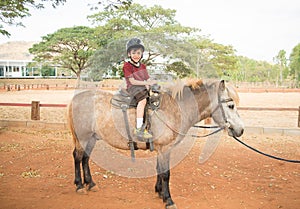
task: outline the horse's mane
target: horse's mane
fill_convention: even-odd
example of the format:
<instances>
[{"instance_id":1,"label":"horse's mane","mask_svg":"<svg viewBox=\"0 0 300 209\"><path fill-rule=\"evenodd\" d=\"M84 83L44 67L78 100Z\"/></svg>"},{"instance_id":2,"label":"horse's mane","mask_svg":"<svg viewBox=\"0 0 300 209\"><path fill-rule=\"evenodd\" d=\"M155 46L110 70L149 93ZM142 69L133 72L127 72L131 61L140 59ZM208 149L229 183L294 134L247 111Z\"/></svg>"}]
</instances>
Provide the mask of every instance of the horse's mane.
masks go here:
<instances>
[{"instance_id":1,"label":"horse's mane","mask_svg":"<svg viewBox=\"0 0 300 209\"><path fill-rule=\"evenodd\" d=\"M200 79L194 79L191 78L183 80L179 79L166 86L166 88L170 91L173 98L175 99L176 97L181 100L184 88L185 87L189 87L194 90L200 88L202 85L203 87L203 81Z\"/></svg>"},{"instance_id":2,"label":"horse's mane","mask_svg":"<svg viewBox=\"0 0 300 209\"><path fill-rule=\"evenodd\" d=\"M212 82L212 81L205 82L201 79L197 79L189 78L190 79L181 80L179 79L167 86L167 88L171 93L172 96L175 100L176 96L178 99L181 99L183 94L184 87L189 87L193 90L199 89L203 87L204 85L207 89L208 88L217 81ZM239 97L237 91L235 87L227 83L226 82L226 87L229 97L232 98L237 105L239 104Z\"/></svg>"}]
</instances>

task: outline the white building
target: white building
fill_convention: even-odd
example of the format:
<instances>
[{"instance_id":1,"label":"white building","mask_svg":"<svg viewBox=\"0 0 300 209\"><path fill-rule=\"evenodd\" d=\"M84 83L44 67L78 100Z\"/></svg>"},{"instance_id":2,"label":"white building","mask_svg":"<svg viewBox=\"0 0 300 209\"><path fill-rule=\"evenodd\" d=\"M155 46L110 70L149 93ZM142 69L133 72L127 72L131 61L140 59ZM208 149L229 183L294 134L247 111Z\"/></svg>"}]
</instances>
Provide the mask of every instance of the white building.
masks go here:
<instances>
[{"instance_id":1,"label":"white building","mask_svg":"<svg viewBox=\"0 0 300 209\"><path fill-rule=\"evenodd\" d=\"M30 77L57 76L57 66L40 66L40 65L33 67L29 67L31 62L33 65L33 55L29 54L29 49L35 42L29 42L17 41L15 42L8 42L0 45L0 78L17 78Z\"/></svg>"},{"instance_id":2,"label":"white building","mask_svg":"<svg viewBox=\"0 0 300 209\"><path fill-rule=\"evenodd\" d=\"M26 66L32 61L28 60L0 60L0 77L19 77L28 76L28 72L26 75Z\"/></svg>"},{"instance_id":3,"label":"white building","mask_svg":"<svg viewBox=\"0 0 300 209\"><path fill-rule=\"evenodd\" d=\"M48 67L45 70L42 66L38 67L28 67L28 64L33 62L30 60L0 60L0 78L15 78L44 77L44 76L49 77L58 77L57 68L56 66ZM50 74L49 70L51 70Z\"/></svg>"}]
</instances>

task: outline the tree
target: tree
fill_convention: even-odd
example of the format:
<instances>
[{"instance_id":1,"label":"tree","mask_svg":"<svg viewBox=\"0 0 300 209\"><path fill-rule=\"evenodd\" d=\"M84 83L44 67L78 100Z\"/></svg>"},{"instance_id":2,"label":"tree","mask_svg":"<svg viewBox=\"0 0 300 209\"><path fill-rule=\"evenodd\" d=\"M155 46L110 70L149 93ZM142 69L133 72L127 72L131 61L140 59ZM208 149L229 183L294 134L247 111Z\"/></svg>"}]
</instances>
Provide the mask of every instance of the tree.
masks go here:
<instances>
[{"instance_id":1,"label":"tree","mask_svg":"<svg viewBox=\"0 0 300 209\"><path fill-rule=\"evenodd\" d=\"M124 48L126 43L126 39L120 39L109 43L104 46L100 47L91 57L88 62L89 66L89 72L88 74L91 79L96 80L101 80L103 75L108 73L109 72L113 72L118 74L121 75L122 68L120 66L125 58Z\"/></svg>"},{"instance_id":2,"label":"tree","mask_svg":"<svg viewBox=\"0 0 300 209\"><path fill-rule=\"evenodd\" d=\"M190 42L198 49L194 57L195 69L204 77L230 77L237 69L237 63L238 61L235 52L234 48L232 46L228 46L213 42L213 41L208 38L204 37L197 37L190 40Z\"/></svg>"},{"instance_id":3,"label":"tree","mask_svg":"<svg viewBox=\"0 0 300 209\"><path fill-rule=\"evenodd\" d=\"M144 54L143 62L150 66L156 64L157 58L166 59L170 61L176 61L177 55L184 45L184 38L199 31L198 29L181 26L175 19L176 10L164 9L160 6L154 6L149 8L137 4L133 4L128 8L120 8L114 11L103 11L90 16L88 17L99 27L96 27L96 33L100 35L98 38L99 42L98 45L102 46L94 55L91 60L93 64L91 69L93 75L102 74L107 70L112 68L119 60L127 57L125 49L126 42L132 37L136 36L142 39L144 42L146 50Z\"/></svg>"},{"instance_id":4,"label":"tree","mask_svg":"<svg viewBox=\"0 0 300 209\"><path fill-rule=\"evenodd\" d=\"M33 45L33 47L29 49L30 53L34 54L35 56L34 60L40 62L50 62L61 67L69 69L76 74L78 80L82 71L88 67L88 62L89 57L93 54L97 47L95 42L95 38L94 29L84 26L76 26L76 27L60 29L52 34L47 34L49 35L43 37L41 42Z\"/></svg>"},{"instance_id":5,"label":"tree","mask_svg":"<svg viewBox=\"0 0 300 209\"><path fill-rule=\"evenodd\" d=\"M281 50L279 51L277 56L273 58L275 62L279 65L279 79L276 80L279 80L280 85L282 85L283 79L283 72L287 67L287 61L286 54L285 50Z\"/></svg>"},{"instance_id":6,"label":"tree","mask_svg":"<svg viewBox=\"0 0 300 209\"><path fill-rule=\"evenodd\" d=\"M299 87L300 83L300 43L293 48L293 49L289 59L290 61L289 65L291 70L291 74L294 79L295 79L296 85L297 86Z\"/></svg>"},{"instance_id":7,"label":"tree","mask_svg":"<svg viewBox=\"0 0 300 209\"><path fill-rule=\"evenodd\" d=\"M21 19L30 16L29 9L32 8L40 9L44 8L44 2L47 1L51 2L53 7L55 8L57 6L66 2L66 0L42 0L38 2L33 0L23 0L21 1L11 0L0 1L0 22L2 22L2 24L0 24L0 33L9 37L10 33L5 29L4 28L3 24L8 25L25 26L17 19Z\"/></svg>"},{"instance_id":8,"label":"tree","mask_svg":"<svg viewBox=\"0 0 300 209\"><path fill-rule=\"evenodd\" d=\"M185 63L181 62L173 62L172 64L168 65L167 64L166 71L168 72L172 72L176 74L179 78L182 78L187 77L193 74L193 72Z\"/></svg>"},{"instance_id":9,"label":"tree","mask_svg":"<svg viewBox=\"0 0 300 209\"><path fill-rule=\"evenodd\" d=\"M269 82L276 82L278 76L277 75L277 71L276 66L269 63L265 61L259 61L245 57L241 56L238 57L237 71L233 74L234 76L232 79L236 81L260 82L268 81Z\"/></svg>"}]
</instances>

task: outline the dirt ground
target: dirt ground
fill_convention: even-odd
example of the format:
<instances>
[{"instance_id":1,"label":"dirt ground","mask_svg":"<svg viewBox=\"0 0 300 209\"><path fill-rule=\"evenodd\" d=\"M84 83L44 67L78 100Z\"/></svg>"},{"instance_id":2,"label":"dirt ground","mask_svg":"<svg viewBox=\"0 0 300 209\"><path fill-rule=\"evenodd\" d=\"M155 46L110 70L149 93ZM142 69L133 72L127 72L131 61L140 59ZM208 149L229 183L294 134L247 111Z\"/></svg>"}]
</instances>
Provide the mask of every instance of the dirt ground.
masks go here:
<instances>
[{"instance_id":1,"label":"dirt ground","mask_svg":"<svg viewBox=\"0 0 300 209\"><path fill-rule=\"evenodd\" d=\"M72 142L68 131L53 131L16 128L3 128L0 133L0 156L1 160L0 173L0 203L2 208L76 208L125 209L129 208L140 209L155 209L164 208L163 203L154 192L155 177L141 178L127 178L116 175L99 167L91 162L91 167L93 178L100 188L99 192L90 192L86 195L79 195L75 193L72 152ZM290 209L300 208L300 165L296 164L277 161L257 154L251 151L224 135L221 140L217 149L210 159L203 164L199 163L198 158L206 140L198 140L190 152L182 162L171 170L171 180L170 186L173 199L180 209L216 208L221 209L243 208L256 209L260 208L269 209L279 208ZM284 136L248 135L240 138L246 142L266 152L291 159L300 159L300 136L292 137Z\"/></svg>"},{"instance_id":2,"label":"dirt ground","mask_svg":"<svg viewBox=\"0 0 300 209\"><path fill-rule=\"evenodd\" d=\"M72 156L73 146L70 134L67 130L46 130L18 128L2 128L0 130L0 208L78 208L123 209L127 208L140 209L155 209L164 208L164 204L154 192L156 177L140 178L128 178L119 176L98 166L92 162L91 169L94 180L101 189L97 192L90 192L86 195L79 195L75 193L73 160ZM176 167L172 168L170 185L172 197L179 209L196 209L201 208L236 209L272 209L276 208L293 209L299 208L300 202L300 165L278 161L259 155L239 144L224 134L214 154L203 164L199 164L199 157L207 139L197 141L189 153ZM258 135L243 134L242 140L265 152L290 159L300 159L300 136ZM29 90L25 91L0 92L0 102L7 102L30 103L35 100L45 103L66 104L75 93L71 90ZM241 106L276 107L298 107L300 103L299 93L240 93L241 101ZM288 127L297 128L297 112L273 112L241 111L240 113L247 126ZM0 107L0 118L6 120L30 120L30 107ZM65 108L41 108L41 120L47 122L65 122Z\"/></svg>"}]
</instances>

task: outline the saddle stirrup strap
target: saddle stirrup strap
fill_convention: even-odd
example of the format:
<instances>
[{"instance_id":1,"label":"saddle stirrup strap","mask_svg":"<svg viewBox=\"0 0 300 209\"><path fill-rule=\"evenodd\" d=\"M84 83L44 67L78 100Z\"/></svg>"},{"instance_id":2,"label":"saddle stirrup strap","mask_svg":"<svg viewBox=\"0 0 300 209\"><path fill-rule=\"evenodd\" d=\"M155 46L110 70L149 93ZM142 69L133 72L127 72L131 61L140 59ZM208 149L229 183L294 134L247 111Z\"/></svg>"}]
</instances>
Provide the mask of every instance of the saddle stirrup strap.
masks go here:
<instances>
[{"instance_id":1,"label":"saddle stirrup strap","mask_svg":"<svg viewBox=\"0 0 300 209\"><path fill-rule=\"evenodd\" d=\"M131 152L131 156L132 162L135 162L134 144L134 142L131 136L130 131L128 117L127 113L128 105L121 105L122 110L124 118L126 130L128 137L128 144Z\"/></svg>"},{"instance_id":2,"label":"saddle stirrup strap","mask_svg":"<svg viewBox=\"0 0 300 209\"><path fill-rule=\"evenodd\" d=\"M144 110L144 123L142 127L142 128L146 129L144 128L147 128L148 132L152 134L151 127L151 125L149 113L149 101L148 99L146 106ZM154 150L153 139L153 138L149 139L148 138L146 143L150 146L149 147L148 149L152 152Z\"/></svg>"}]
</instances>

